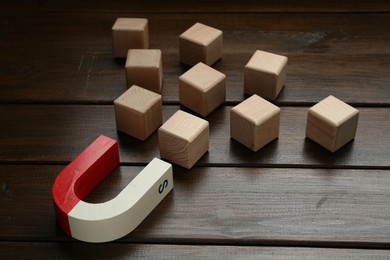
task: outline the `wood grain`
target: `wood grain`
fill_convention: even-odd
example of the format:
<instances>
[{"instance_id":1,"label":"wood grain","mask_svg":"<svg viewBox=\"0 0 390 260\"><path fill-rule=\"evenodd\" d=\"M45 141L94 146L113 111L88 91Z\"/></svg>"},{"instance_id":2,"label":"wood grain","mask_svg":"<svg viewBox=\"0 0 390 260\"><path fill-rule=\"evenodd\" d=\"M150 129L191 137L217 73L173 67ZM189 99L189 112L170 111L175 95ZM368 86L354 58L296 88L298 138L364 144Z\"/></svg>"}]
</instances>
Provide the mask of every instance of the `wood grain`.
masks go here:
<instances>
[{"instance_id":1,"label":"wood grain","mask_svg":"<svg viewBox=\"0 0 390 260\"><path fill-rule=\"evenodd\" d=\"M381 170L295 169L194 167L190 171L175 167L173 171L175 187L135 231L120 240L121 242L162 243L260 245L341 246L355 246L390 248L389 218L390 176L387 171ZM0 240L71 241L56 224L54 208L51 196L51 186L56 176L64 166L0 165L1 183ZM112 173L85 199L91 203L103 202L112 198L130 182L142 168L121 166Z\"/></svg>"},{"instance_id":2,"label":"wood grain","mask_svg":"<svg viewBox=\"0 0 390 260\"><path fill-rule=\"evenodd\" d=\"M281 107L280 132L277 140L264 147L256 153L249 150L230 138L230 106L219 108L206 118L210 123L209 151L200 160L197 164L203 166L214 165L245 166L301 167L354 168L390 168L390 136L386 134L390 126L389 108L356 108L360 110L359 123L355 140L345 146L336 153L332 154L315 143L305 138L305 128L308 107ZM116 132L113 106L77 105L0 105L0 161L16 163L62 163L71 161L90 143L101 134L118 140L121 162L127 164L145 164L149 162L155 157L159 157L158 137L156 131L144 142L120 133ZM163 123L181 107L175 106L163 106Z\"/></svg>"},{"instance_id":3,"label":"wood grain","mask_svg":"<svg viewBox=\"0 0 390 260\"><path fill-rule=\"evenodd\" d=\"M57 243L52 243L44 242L40 243L28 242L19 243L11 242L0 242L0 254L7 259L16 259L26 257L25 252L30 252L32 256L28 259L52 259L59 258L63 259L86 258L95 258L123 259L127 258L136 259L154 258L163 259L186 259L190 258L203 259L213 259L217 258L226 259L236 259L240 258L253 259L263 258L270 259L330 259L349 259L353 260L378 259L388 259L388 251L383 250L351 249L307 248L275 247L267 247L253 246L249 247L241 246L234 246L230 247L222 246L190 245L122 244L103 244Z\"/></svg>"},{"instance_id":4,"label":"wood grain","mask_svg":"<svg viewBox=\"0 0 390 260\"><path fill-rule=\"evenodd\" d=\"M388 259L390 246L390 174L390 138L389 134L390 84L389 70L390 66L390 2L386 0L360 1L334 0L325 1L247 0L237 2L215 1L132 1L124 0L112 1L4 0L0 5L0 258L144 258L196 258L355 259ZM187 110L179 105L178 77L190 68L179 63L179 35L195 23L200 22L221 30L224 36L223 58L212 66L226 75L226 102L205 118L210 124L210 149L191 170L174 166L175 188L133 233L114 243L94 245L77 242L66 236L56 223L51 188L57 174L101 133L116 139L119 144L121 164L86 200L93 204L113 199L154 157L159 157L158 138L156 131L144 142L116 131L113 101L126 90L125 60L113 58L111 29L117 17L148 18L151 49L161 49L164 70L162 87L163 123L179 109ZM281 121L279 138L255 153L229 138L230 109L248 97L244 92L244 67L256 49L281 54L289 58L286 85L274 103L281 108ZM329 95L333 95L360 110L356 139L333 154L305 137L307 109Z\"/></svg>"},{"instance_id":5,"label":"wood grain","mask_svg":"<svg viewBox=\"0 0 390 260\"><path fill-rule=\"evenodd\" d=\"M223 1L216 1L198 0L194 5L191 1L179 2L172 0L161 2L157 1L150 2L118 0L114 2L108 2L103 0L95 1L68 1L64 2L58 1L44 1L18 0L17 2L11 1L2 3L2 9L9 11L32 10L65 12L63 11L84 12L116 12L126 10L130 10L133 12L161 12L168 13L172 12L189 13L199 13L210 12L214 13L229 12L237 13L242 12L343 12L382 12L390 10L389 2L385 0L365 1L332 0L315 2L304 0L294 1L294 5L288 0L273 1L269 0L257 1L247 0L236 2L231 2L227 4Z\"/></svg>"},{"instance_id":6,"label":"wood grain","mask_svg":"<svg viewBox=\"0 0 390 260\"><path fill-rule=\"evenodd\" d=\"M179 45L178 36L195 22L199 21L222 30L224 35L223 59L214 65L216 69L227 75L227 103L237 103L243 100L244 67L255 50L259 49L287 56L289 60L286 87L275 102L280 105L302 104L311 105L331 94L354 105L382 105L389 106L390 92L386 90L390 80L388 76L390 55L389 50L390 36L382 31L389 31L390 17L388 13L373 14L367 13L277 14L185 14L144 13L139 14L149 19L150 26L151 48L161 49L163 54L164 77L162 94L164 102L178 104L178 77L189 68L179 63ZM0 10L0 33L5 40L0 42L0 102L57 103L110 103L126 89L126 82L123 70L125 61L113 59L111 32L111 28L118 16L131 16L131 13L26 12L10 13ZM42 21L57 21L46 23Z\"/></svg>"}]
</instances>

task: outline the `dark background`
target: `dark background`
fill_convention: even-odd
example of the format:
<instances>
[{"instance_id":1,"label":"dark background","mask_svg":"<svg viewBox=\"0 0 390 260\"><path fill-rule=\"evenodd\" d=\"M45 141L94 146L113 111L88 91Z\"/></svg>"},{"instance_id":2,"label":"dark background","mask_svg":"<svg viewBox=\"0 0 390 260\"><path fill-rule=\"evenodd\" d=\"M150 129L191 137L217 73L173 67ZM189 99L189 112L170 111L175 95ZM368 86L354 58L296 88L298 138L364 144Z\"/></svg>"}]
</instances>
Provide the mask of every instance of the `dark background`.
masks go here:
<instances>
[{"instance_id":1,"label":"dark background","mask_svg":"<svg viewBox=\"0 0 390 260\"><path fill-rule=\"evenodd\" d=\"M321 258L365 259L373 257L387 259L390 246L390 106L390 1L239 1L232 3L221 1L29 1L20 0L0 2L0 255L1 259L20 258L72 258L76 257L137 258L233 258L268 257L280 259ZM117 17L143 17L149 20L151 48L161 49L163 54L163 117L164 123L178 108L178 77L189 68L179 63L178 36L197 21L222 30L224 39L223 56L213 67L227 75L227 98L225 104L206 118L210 123L210 149L190 171L174 166L175 188L135 231L121 239L107 244L91 244L75 241L57 227L51 194L52 183L59 172L89 144L102 133L119 141L121 165L88 196L88 202L102 202L113 198L146 164L159 155L157 132L144 142L116 132L113 105L113 100L126 90L124 60L113 58L111 28ZM257 48L289 57L286 86L274 103L282 108L280 138L255 153L229 138L230 108L246 98L243 92L243 67ZM360 115L356 139L333 154L305 138L307 108L331 94L359 109Z\"/></svg>"}]
</instances>

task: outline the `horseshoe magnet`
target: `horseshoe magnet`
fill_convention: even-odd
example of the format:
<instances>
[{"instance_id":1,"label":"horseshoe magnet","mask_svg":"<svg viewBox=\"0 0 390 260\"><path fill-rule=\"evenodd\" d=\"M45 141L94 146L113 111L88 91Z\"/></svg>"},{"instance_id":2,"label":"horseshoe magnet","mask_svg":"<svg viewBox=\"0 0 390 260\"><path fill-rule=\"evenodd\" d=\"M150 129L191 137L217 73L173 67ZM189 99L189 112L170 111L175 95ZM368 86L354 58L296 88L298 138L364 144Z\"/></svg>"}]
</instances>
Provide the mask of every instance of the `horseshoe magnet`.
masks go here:
<instances>
[{"instance_id":1,"label":"horseshoe magnet","mask_svg":"<svg viewBox=\"0 0 390 260\"><path fill-rule=\"evenodd\" d=\"M88 242L108 242L122 237L133 231L173 188L172 165L159 159L155 158L112 200L102 203L88 203L82 200L114 169L119 165L119 155L117 142L111 138L101 135L70 163L57 177L54 182L52 192L58 222L66 233L76 239Z\"/></svg>"}]
</instances>

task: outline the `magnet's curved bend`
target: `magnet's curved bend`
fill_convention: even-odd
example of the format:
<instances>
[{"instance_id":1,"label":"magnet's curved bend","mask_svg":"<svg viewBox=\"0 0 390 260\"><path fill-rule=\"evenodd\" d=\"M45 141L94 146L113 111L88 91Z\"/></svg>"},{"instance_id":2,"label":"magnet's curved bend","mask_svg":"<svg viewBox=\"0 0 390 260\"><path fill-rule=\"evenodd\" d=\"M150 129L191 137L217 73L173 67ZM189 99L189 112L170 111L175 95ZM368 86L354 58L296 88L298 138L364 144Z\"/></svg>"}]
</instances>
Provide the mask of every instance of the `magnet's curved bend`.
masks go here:
<instances>
[{"instance_id":1,"label":"magnet's curved bend","mask_svg":"<svg viewBox=\"0 0 390 260\"><path fill-rule=\"evenodd\" d=\"M88 242L105 242L117 239L126 235L136 228L144 219L173 188L172 168L171 164L155 158L113 199L104 203L92 204L81 200L114 169L119 165L118 142L103 135L99 137L78 156L58 175L53 185L52 193L59 223L64 231L76 239Z\"/></svg>"}]
</instances>

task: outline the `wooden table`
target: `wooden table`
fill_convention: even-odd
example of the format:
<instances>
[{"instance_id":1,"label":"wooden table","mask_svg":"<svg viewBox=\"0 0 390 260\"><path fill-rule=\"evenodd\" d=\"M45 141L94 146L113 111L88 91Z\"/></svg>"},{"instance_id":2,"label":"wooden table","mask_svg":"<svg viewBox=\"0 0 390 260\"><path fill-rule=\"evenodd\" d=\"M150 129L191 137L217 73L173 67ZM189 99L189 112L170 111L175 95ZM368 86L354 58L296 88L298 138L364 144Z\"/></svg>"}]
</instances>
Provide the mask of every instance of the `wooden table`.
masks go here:
<instances>
[{"instance_id":1,"label":"wooden table","mask_svg":"<svg viewBox=\"0 0 390 260\"><path fill-rule=\"evenodd\" d=\"M294 4L287 1L240 1L234 4L202 0L196 2L150 1L21 1L2 1L0 5L0 259L97 257L120 258L234 258L266 257L283 259L308 258L388 259L390 255L390 64L390 1L300 1ZM104 244L90 244L76 241L65 235L57 225L51 194L52 184L58 173L101 133L119 141L121 164L86 200L90 202L102 202L113 198L146 164L159 155L157 132L144 142L116 132L113 105L113 100L126 90L123 60L112 58L111 27L117 17L144 17L149 19L151 48L162 49L164 70L163 93L163 121L167 120L180 107L178 101L178 77L189 68L179 64L177 36L198 21L222 30L224 34L223 58L213 67L227 75L227 98L225 104L206 118L210 123L210 149L190 171L174 166L175 188L135 231L120 240ZM243 92L243 67L256 49L287 55L289 59L287 84L275 104L282 108L280 138L255 153L230 139L229 124L230 108L246 98ZM333 155L305 137L307 108L331 94L358 108L360 117L356 139Z\"/></svg>"}]
</instances>

